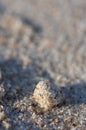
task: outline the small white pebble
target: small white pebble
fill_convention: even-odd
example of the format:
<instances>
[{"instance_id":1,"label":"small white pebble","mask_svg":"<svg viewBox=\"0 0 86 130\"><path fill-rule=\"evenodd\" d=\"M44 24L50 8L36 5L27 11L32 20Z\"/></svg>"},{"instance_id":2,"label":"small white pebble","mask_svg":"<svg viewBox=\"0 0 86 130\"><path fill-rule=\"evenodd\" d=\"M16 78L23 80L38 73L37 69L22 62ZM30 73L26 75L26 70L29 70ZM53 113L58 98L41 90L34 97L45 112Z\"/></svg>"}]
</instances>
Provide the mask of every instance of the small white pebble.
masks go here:
<instances>
[{"instance_id":1,"label":"small white pebble","mask_svg":"<svg viewBox=\"0 0 86 130\"><path fill-rule=\"evenodd\" d=\"M0 112L0 121L4 120L6 117L5 113L3 112L4 111Z\"/></svg>"},{"instance_id":2,"label":"small white pebble","mask_svg":"<svg viewBox=\"0 0 86 130\"><path fill-rule=\"evenodd\" d=\"M11 127L10 123L9 123L5 121L3 121L3 125L6 130L7 130Z\"/></svg>"},{"instance_id":3,"label":"small white pebble","mask_svg":"<svg viewBox=\"0 0 86 130\"><path fill-rule=\"evenodd\" d=\"M64 95L60 90L61 89L53 89L50 84L49 81L45 80L44 81L40 81L37 85L34 90L33 97L32 96L33 101L37 102L41 109L42 108L44 111L51 110L54 105L60 104L63 100L65 96Z\"/></svg>"},{"instance_id":4,"label":"small white pebble","mask_svg":"<svg viewBox=\"0 0 86 130\"><path fill-rule=\"evenodd\" d=\"M5 94L5 90L3 84L1 84L0 87L0 99L2 99L3 98Z\"/></svg>"},{"instance_id":5,"label":"small white pebble","mask_svg":"<svg viewBox=\"0 0 86 130\"><path fill-rule=\"evenodd\" d=\"M3 105L0 105L0 112L2 112L4 108Z\"/></svg>"}]
</instances>

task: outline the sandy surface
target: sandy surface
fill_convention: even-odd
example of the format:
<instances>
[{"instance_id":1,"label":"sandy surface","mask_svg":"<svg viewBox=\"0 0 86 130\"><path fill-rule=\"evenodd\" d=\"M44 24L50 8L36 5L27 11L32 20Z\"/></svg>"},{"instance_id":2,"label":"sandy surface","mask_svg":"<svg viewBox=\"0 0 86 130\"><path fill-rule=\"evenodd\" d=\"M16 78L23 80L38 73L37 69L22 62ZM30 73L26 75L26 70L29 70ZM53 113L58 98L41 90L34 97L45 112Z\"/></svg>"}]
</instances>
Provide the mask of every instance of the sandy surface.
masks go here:
<instances>
[{"instance_id":1,"label":"sandy surface","mask_svg":"<svg viewBox=\"0 0 86 130\"><path fill-rule=\"evenodd\" d=\"M84 0L37 0L17 0L16 2L12 0L0 0L0 130L85 130L86 126L86 12L86 1ZM30 100L30 96L31 96L36 85L41 79L47 79L51 82L54 87L60 87L63 89L66 96L65 102L59 106L55 106L51 111L43 112Z\"/></svg>"}]
</instances>

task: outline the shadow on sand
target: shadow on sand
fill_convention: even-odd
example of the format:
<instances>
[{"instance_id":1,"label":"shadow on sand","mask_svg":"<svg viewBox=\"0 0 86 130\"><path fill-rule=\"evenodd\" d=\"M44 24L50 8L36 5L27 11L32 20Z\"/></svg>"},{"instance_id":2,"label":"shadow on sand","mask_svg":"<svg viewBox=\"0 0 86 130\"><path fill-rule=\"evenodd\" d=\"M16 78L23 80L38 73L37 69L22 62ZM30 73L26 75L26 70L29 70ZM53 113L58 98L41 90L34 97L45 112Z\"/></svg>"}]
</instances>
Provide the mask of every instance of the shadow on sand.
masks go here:
<instances>
[{"instance_id":1,"label":"shadow on sand","mask_svg":"<svg viewBox=\"0 0 86 130\"><path fill-rule=\"evenodd\" d=\"M45 78L49 80L55 85L54 83L54 79L52 79L48 72L46 71L48 70L44 70L38 65L34 62L30 64L30 65L25 68L23 68L22 63L22 62L17 59L8 59L10 60L6 60L0 61L0 69L2 73L2 76L0 80L0 84L4 83L4 87L7 93L8 91L9 93L7 94L6 94L4 98L3 99L3 100L6 104L7 106L12 99L12 103L16 101L17 99L18 98L24 98L24 96L28 96L33 91L34 87L39 80L43 78ZM71 85L65 86L63 87L66 97L66 99L69 99L70 101L69 103L73 105L86 104L86 83L82 81L82 82ZM12 96L11 94L10 96L10 90L11 91L16 89L15 88L18 86L21 90L20 96L18 93L18 97L15 94L15 90ZM1 130L3 130L4 129L1 122L0 121L0 126ZM62 105L69 105L66 103L64 104ZM11 98L9 97L11 96Z\"/></svg>"}]
</instances>

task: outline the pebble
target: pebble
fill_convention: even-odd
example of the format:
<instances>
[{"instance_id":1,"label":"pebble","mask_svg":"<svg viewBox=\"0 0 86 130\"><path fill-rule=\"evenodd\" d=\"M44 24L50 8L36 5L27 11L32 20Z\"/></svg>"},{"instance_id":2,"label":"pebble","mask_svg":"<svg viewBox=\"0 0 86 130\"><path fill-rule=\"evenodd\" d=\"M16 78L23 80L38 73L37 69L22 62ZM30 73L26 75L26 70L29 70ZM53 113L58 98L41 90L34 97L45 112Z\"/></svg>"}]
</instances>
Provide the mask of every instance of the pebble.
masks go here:
<instances>
[{"instance_id":1,"label":"pebble","mask_svg":"<svg viewBox=\"0 0 86 130\"><path fill-rule=\"evenodd\" d=\"M4 112L0 112L0 121L4 120L6 117L5 113Z\"/></svg>"},{"instance_id":2,"label":"pebble","mask_svg":"<svg viewBox=\"0 0 86 130\"><path fill-rule=\"evenodd\" d=\"M56 89L58 88L54 89L53 90L54 86L52 88L49 81L47 80L42 80L44 81L40 81L36 86L34 90L33 97L32 96L33 101L35 101L40 107L41 109L42 107L43 111L51 110L54 106L59 104L62 103L65 98L65 96L61 89L59 88L60 89Z\"/></svg>"},{"instance_id":3,"label":"pebble","mask_svg":"<svg viewBox=\"0 0 86 130\"><path fill-rule=\"evenodd\" d=\"M6 122L8 121L3 121L3 125L5 129L6 130L7 130L11 127L10 123Z\"/></svg>"},{"instance_id":4,"label":"pebble","mask_svg":"<svg viewBox=\"0 0 86 130\"><path fill-rule=\"evenodd\" d=\"M1 84L0 87L0 98L1 100L4 96L6 92L5 91L3 84Z\"/></svg>"}]
</instances>

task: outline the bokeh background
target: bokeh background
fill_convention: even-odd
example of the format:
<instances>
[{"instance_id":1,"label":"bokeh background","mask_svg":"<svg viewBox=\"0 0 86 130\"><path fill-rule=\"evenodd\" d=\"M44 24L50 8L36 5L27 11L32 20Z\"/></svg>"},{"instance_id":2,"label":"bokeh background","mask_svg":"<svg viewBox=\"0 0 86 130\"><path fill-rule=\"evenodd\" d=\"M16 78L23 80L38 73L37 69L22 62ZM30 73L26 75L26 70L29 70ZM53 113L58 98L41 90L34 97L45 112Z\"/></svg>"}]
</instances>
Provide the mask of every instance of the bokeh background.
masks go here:
<instances>
[{"instance_id":1,"label":"bokeh background","mask_svg":"<svg viewBox=\"0 0 86 130\"><path fill-rule=\"evenodd\" d=\"M36 24L40 26L39 31L41 27L41 29L43 29L42 35L47 38L50 38L57 41L59 39L63 36L65 39L66 37L68 38L73 42L82 41L79 39L83 39L82 36L85 31L86 25L85 26L86 20L86 14L85 16L86 8L86 1L84 0L53 0L55 1L49 0L44 1L40 0L35 1L33 0L24 0L26 1L20 0L16 1L10 0L0 0L0 10L1 14L9 14L13 16L14 15L19 18L23 17L23 21L25 19L31 23L32 23Z\"/></svg>"},{"instance_id":2,"label":"bokeh background","mask_svg":"<svg viewBox=\"0 0 86 130\"><path fill-rule=\"evenodd\" d=\"M85 16L86 8L86 4L85 0L54 0L55 1L49 0L44 1L40 0L35 1L33 0L20 0L16 1L10 0L0 0L0 55L1 59L6 59L15 58L19 59L23 61L23 64L28 65L30 61L30 60L38 62L41 62L39 63L44 69L48 68L49 73L54 73L51 75L55 76L56 73L60 73L68 76L73 78L75 75L79 77L84 77L86 71L85 68L86 60L86 56L85 52L86 50L86 14Z\"/></svg>"}]
</instances>

